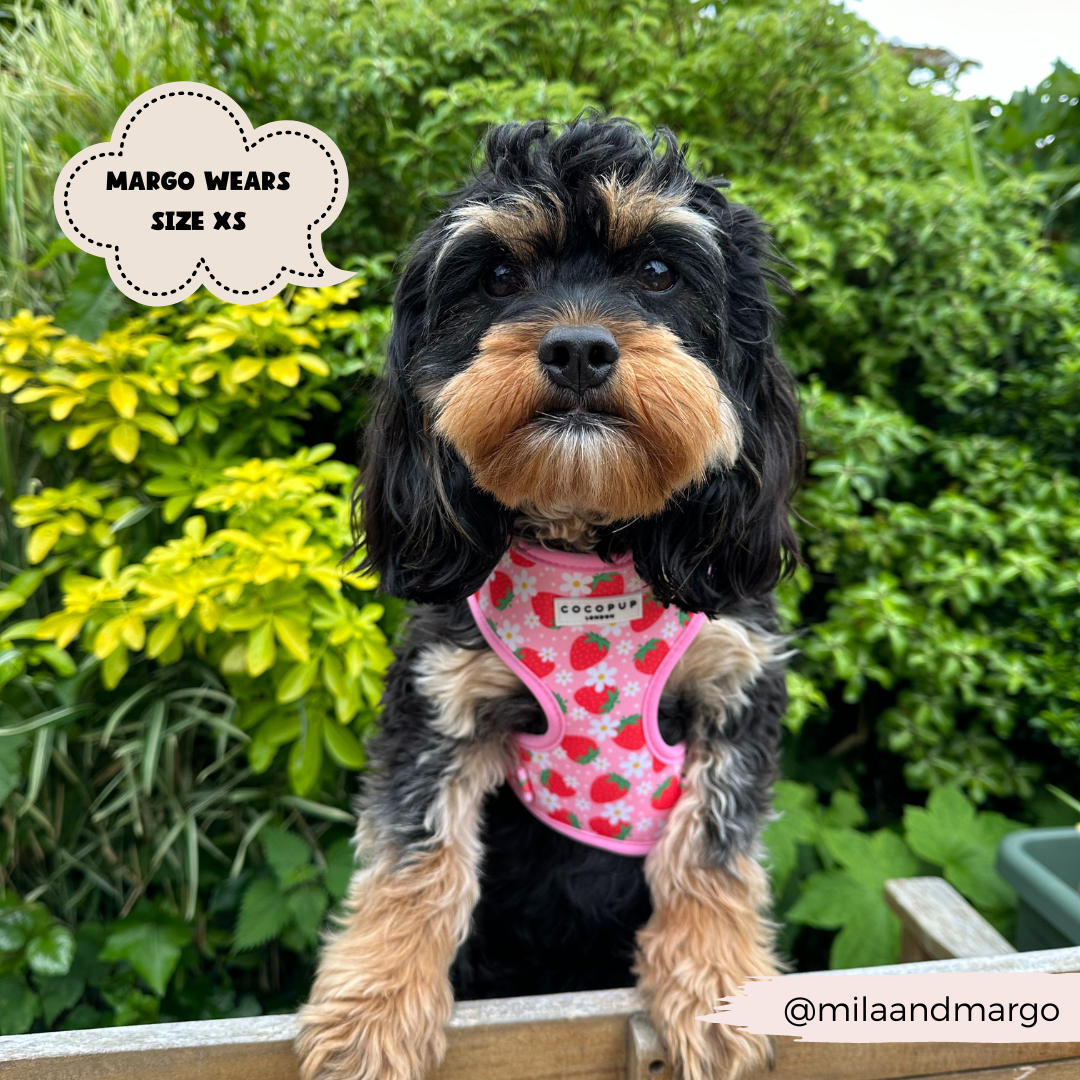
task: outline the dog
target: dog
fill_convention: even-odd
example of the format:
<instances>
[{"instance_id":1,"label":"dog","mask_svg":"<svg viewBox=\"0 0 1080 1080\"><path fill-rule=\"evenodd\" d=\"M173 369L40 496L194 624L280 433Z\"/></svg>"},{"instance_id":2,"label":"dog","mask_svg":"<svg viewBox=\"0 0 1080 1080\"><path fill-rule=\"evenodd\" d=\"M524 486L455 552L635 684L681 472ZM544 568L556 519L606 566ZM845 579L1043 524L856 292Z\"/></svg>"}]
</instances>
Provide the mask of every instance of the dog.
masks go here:
<instances>
[{"instance_id":1,"label":"dog","mask_svg":"<svg viewBox=\"0 0 1080 1080\"><path fill-rule=\"evenodd\" d=\"M725 197L726 182L698 178L670 130L649 135L623 118L580 117L560 128L543 121L495 126L486 137L486 161L419 238L397 286L382 395L368 426L356 509L367 560L387 594L419 602L387 677L379 732L372 740L356 838L359 864L340 925L326 940L296 1046L303 1080L419 1080L441 1060L453 1000L632 986L635 979L679 1075L686 1080L726 1080L772 1059L769 1039L695 1019L748 978L779 971L758 834L768 810L787 691L771 590L799 558L789 507L802 462L795 382L778 355L768 283L781 283L777 257L759 216ZM628 716L632 681L609 687L622 663L644 671L652 709ZM528 626L553 636L556 617L567 620L569 653L517 645ZM594 725L575 742L544 743L554 723ZM635 628L662 617L665 631L638 647ZM529 584L538 572L569 587L546 593ZM551 679L576 679L586 678L571 702ZM642 774L642 799L629 810L632 769ZM575 558L610 571L582 578ZM668 773L649 803L654 768ZM646 750L639 724L653 726Z\"/></svg>"}]
</instances>

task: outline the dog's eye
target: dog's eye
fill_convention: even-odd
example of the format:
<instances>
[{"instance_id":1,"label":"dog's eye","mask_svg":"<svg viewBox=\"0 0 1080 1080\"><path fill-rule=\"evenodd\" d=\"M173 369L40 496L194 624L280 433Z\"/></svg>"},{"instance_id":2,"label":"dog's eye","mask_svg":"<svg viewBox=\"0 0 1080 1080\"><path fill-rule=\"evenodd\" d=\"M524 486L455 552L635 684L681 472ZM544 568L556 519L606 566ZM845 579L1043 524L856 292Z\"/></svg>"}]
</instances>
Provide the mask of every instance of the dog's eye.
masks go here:
<instances>
[{"instance_id":1,"label":"dog's eye","mask_svg":"<svg viewBox=\"0 0 1080 1080\"><path fill-rule=\"evenodd\" d=\"M511 267L505 264L500 264L486 270L482 278L482 284L485 291L490 295L497 298L503 298L518 292L522 287L520 279L516 271Z\"/></svg>"},{"instance_id":2,"label":"dog's eye","mask_svg":"<svg viewBox=\"0 0 1080 1080\"><path fill-rule=\"evenodd\" d=\"M666 291L674 284L676 275L661 259L653 258L641 264L636 273L636 279L643 287L650 291L659 292Z\"/></svg>"}]
</instances>

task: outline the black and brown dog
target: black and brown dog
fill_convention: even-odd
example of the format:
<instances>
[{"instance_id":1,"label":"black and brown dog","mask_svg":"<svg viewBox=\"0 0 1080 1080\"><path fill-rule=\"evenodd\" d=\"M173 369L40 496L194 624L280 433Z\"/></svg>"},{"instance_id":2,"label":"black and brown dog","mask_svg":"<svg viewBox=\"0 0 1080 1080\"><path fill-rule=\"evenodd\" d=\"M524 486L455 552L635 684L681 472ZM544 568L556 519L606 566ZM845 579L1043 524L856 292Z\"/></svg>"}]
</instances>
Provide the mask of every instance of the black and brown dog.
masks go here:
<instances>
[{"instance_id":1,"label":"black and brown dog","mask_svg":"<svg viewBox=\"0 0 1080 1080\"><path fill-rule=\"evenodd\" d=\"M758 216L722 195L723 182L696 179L669 131L649 138L627 120L580 119L557 131L544 122L499 126L487 137L485 166L420 237L397 289L384 392L366 439L361 525L368 559L387 593L420 601L387 680L385 706L359 811L357 871L342 927L327 941L297 1044L304 1080L420 1080L444 1052L443 1028L455 999L639 985L654 1021L684 1080L720 1080L769 1059L767 1039L694 1019L750 976L776 972L767 878L759 863L759 825L767 809L786 694L771 591L797 554L788 514L800 458L798 411L792 380L774 347L770 244ZM479 589L515 537L606 557L632 551L636 572L659 602L711 617L668 678L658 712L664 740L687 743L682 796L648 857L630 857L586 845L546 828L504 784L514 733L544 730L545 717L535 698L483 640L464 598Z\"/></svg>"}]
</instances>

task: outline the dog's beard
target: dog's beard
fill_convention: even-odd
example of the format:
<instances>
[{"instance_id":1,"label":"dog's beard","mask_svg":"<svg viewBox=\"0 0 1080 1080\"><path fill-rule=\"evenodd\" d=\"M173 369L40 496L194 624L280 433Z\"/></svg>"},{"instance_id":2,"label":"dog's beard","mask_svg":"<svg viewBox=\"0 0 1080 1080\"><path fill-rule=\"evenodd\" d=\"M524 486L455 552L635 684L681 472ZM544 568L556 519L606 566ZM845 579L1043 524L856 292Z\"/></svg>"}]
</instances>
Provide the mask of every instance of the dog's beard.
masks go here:
<instances>
[{"instance_id":1,"label":"dog's beard","mask_svg":"<svg viewBox=\"0 0 1080 1080\"><path fill-rule=\"evenodd\" d=\"M471 470L476 483L512 510L527 507L549 514L572 513L622 520L659 512L674 494L704 476L709 467L735 463L742 436L735 414L708 367L687 353L671 331L636 320L597 320L591 312L560 318L497 325L486 333L470 366L445 384L434 397L436 433L455 447ZM602 322L616 338L621 354L609 381L577 402L548 382L537 359L539 342L555 322Z\"/></svg>"}]
</instances>

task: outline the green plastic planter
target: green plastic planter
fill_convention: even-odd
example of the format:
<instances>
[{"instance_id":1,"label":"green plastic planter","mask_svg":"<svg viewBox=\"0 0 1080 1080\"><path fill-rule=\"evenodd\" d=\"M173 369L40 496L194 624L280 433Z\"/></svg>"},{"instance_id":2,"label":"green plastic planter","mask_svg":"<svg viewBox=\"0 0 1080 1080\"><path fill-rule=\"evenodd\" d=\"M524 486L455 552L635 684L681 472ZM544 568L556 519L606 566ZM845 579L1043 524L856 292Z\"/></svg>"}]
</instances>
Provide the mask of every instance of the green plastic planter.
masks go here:
<instances>
[{"instance_id":1,"label":"green plastic planter","mask_svg":"<svg viewBox=\"0 0 1080 1080\"><path fill-rule=\"evenodd\" d=\"M1075 827L1025 830L1007 835L1000 844L997 861L997 869L1002 878L1015 889L1019 897L1016 946L1020 952L1080 945L1080 891L1080 834Z\"/></svg>"}]
</instances>

